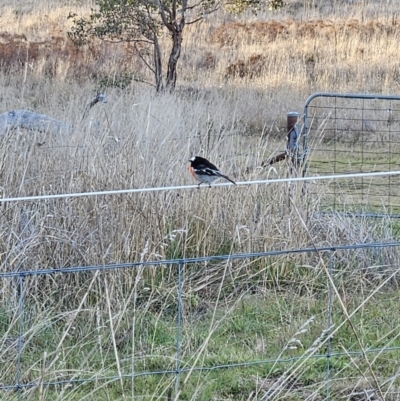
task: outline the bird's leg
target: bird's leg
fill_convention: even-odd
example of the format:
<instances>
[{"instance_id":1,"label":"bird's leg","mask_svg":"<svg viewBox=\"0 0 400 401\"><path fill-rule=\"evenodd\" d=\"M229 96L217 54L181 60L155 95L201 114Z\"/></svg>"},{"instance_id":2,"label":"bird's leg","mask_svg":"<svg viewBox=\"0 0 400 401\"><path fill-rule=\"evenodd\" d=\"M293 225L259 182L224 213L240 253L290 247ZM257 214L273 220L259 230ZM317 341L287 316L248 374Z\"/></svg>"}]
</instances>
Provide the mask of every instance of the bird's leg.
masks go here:
<instances>
[{"instance_id":1,"label":"bird's leg","mask_svg":"<svg viewBox=\"0 0 400 401\"><path fill-rule=\"evenodd\" d=\"M201 182L200 182L197 187L197 189L200 189Z\"/></svg>"}]
</instances>

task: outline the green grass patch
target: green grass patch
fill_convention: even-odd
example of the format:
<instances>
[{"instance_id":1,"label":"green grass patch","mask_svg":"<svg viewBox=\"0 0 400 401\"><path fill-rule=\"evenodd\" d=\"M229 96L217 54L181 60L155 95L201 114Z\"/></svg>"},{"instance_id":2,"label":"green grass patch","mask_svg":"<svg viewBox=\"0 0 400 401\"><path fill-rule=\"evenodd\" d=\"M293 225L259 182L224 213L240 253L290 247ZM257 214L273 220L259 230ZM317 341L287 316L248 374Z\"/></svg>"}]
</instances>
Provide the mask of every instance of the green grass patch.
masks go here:
<instances>
[{"instance_id":1,"label":"green grass patch","mask_svg":"<svg viewBox=\"0 0 400 401\"><path fill-rule=\"evenodd\" d=\"M305 388L319 399L325 392L324 382L328 366L328 343L320 345L324 340L328 322L328 294L300 295L295 291L276 292L271 291L263 295L247 295L234 302L221 301L208 305L207 310L195 317L183 314L182 319L179 369L184 370L179 376L180 400L234 399L245 400L252 394L263 394L269 390L264 386L293 373L290 383L284 384L279 394L292 399L300 399ZM122 393L140 399L164 399L169 389L174 392L177 374L162 371L175 371L177 364L177 316L140 310L134 315L131 310L126 310L122 320L111 329L107 314L103 312L97 318L88 311L80 312L66 335L65 320L60 317L52 319L32 308L30 316L25 319L22 358L22 383L34 383L33 387L22 390L25 399L110 400L122 400ZM399 291L387 290L375 296L351 318L376 375L388 378L395 373L400 350L400 317L397 312ZM349 325L345 323L333 336L329 345L331 356L329 360L332 394L343 391L337 383L350 377L369 376L368 367L360 351L360 347ZM354 293L344 297L349 314L364 301L366 294ZM332 306L332 331L343 322L344 316L336 300ZM1 352L4 363L9 366L16 363L17 357L15 345ZM40 387L40 382L86 379L91 381ZM15 369L2 372L2 383L14 383L16 378ZM4 392L2 396L13 401L18 395ZM124 377L121 382L118 378L118 365ZM2 327L2 338L11 338ZM311 356L312 348L317 346L316 356ZM140 374L133 380L127 376Z\"/></svg>"}]
</instances>

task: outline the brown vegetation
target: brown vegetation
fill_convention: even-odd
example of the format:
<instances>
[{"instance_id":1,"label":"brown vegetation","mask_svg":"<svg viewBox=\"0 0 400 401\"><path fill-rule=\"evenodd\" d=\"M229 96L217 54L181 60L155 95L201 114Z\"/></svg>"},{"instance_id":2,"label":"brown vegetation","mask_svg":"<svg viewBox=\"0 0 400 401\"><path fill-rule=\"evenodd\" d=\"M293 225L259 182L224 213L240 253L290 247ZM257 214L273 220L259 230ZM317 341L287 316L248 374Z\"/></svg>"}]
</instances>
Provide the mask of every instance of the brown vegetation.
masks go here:
<instances>
[{"instance_id":1,"label":"brown vegetation","mask_svg":"<svg viewBox=\"0 0 400 401\"><path fill-rule=\"evenodd\" d=\"M342 38L353 38L360 36L363 40L367 41L374 37L382 35L390 36L394 35L398 35L398 28L396 20L384 23L379 21L371 21L363 22L357 19L343 20L328 20L316 19L318 20L302 21L293 20L279 21L272 20L249 23L231 22L218 27L211 33L210 42L223 46L227 46L260 43L265 43L276 41L284 41L296 38L301 39L325 39L330 41L335 40L338 36Z\"/></svg>"},{"instance_id":2,"label":"brown vegetation","mask_svg":"<svg viewBox=\"0 0 400 401\"><path fill-rule=\"evenodd\" d=\"M193 58L194 65L208 77L212 74L214 80L229 78L265 79L271 83L271 66L281 62L283 68L289 68L288 62L296 68L296 74L306 75L306 82L310 85L323 83L327 86L337 86L339 78L341 83L359 82L359 61L368 60L369 73L378 75L387 83L386 73L393 74L393 80L398 74L394 58L383 67L387 72L379 70L382 59L382 53L386 53L385 59L394 57L399 39L396 21L361 21L357 19L341 20L325 20L319 19L306 21L286 20L257 21L252 23L230 22L211 30L210 34L195 29L187 36L187 47L197 45L198 51ZM103 42L94 42L90 45L78 48L67 38L66 32L39 40L30 39L28 34L13 34L5 31L0 34L0 64L3 72L22 71L28 66L36 75L78 79L93 78L98 79L107 74L133 73L138 77L145 79L149 73L139 59L133 46L129 44L114 44ZM186 67L190 68L192 63L189 59L182 67L181 81L191 80L191 76ZM336 71L331 77L325 76L330 73L325 66L329 62ZM282 68L278 67L275 73L282 75ZM232 61L232 50L235 49L236 56ZM386 43L385 48L381 47L382 40ZM204 37L204 41L198 40L197 36ZM345 72L350 68L352 72Z\"/></svg>"},{"instance_id":3,"label":"brown vegetation","mask_svg":"<svg viewBox=\"0 0 400 401\"><path fill-rule=\"evenodd\" d=\"M83 48L76 47L66 36L60 36L41 41L28 41L24 35L14 35L3 33L1 37L0 48L0 64L2 72L9 73L21 71L27 66L38 76L43 75L49 77L71 78L82 80L93 78L97 78L111 70L117 64L120 72L130 71L140 67L135 65L135 51L130 44L115 44L98 42Z\"/></svg>"},{"instance_id":4,"label":"brown vegetation","mask_svg":"<svg viewBox=\"0 0 400 401\"><path fill-rule=\"evenodd\" d=\"M227 67L225 76L228 78L240 77L241 78L247 77L251 79L252 78L258 77L262 74L266 60L266 58L259 54L254 54L247 59L249 60L239 60L232 64Z\"/></svg>"}]
</instances>

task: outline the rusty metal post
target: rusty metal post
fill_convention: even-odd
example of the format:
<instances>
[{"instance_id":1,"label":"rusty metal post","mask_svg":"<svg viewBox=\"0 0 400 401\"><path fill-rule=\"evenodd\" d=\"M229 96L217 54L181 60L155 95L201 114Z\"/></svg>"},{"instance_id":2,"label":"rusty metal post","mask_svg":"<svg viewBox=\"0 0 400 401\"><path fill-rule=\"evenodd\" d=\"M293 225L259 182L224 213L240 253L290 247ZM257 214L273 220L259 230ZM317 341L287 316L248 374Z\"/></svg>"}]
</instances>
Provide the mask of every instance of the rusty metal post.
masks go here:
<instances>
[{"instance_id":1,"label":"rusty metal post","mask_svg":"<svg viewBox=\"0 0 400 401\"><path fill-rule=\"evenodd\" d=\"M290 168L290 173L292 173L293 168L297 169L298 150L298 146L300 137L300 129L298 123L298 121L301 113L293 112L289 112L287 115L287 133L286 140L287 140L285 152L282 153L263 162L261 166L263 167L274 164L285 159L289 158Z\"/></svg>"},{"instance_id":2,"label":"rusty metal post","mask_svg":"<svg viewBox=\"0 0 400 401\"><path fill-rule=\"evenodd\" d=\"M298 157L298 145L300 137L300 130L298 122L300 115L298 112L288 112L287 115L287 154L289 158L290 174L292 175L293 171L297 171Z\"/></svg>"}]
</instances>

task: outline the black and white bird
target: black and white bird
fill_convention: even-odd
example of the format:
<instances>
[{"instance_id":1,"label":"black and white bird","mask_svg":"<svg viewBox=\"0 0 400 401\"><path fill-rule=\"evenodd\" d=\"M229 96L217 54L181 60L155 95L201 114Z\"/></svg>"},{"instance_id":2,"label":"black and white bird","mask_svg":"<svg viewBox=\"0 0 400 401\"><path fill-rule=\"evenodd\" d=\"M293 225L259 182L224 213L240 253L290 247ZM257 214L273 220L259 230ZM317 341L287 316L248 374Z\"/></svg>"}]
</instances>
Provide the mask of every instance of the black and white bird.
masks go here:
<instances>
[{"instance_id":1,"label":"black and white bird","mask_svg":"<svg viewBox=\"0 0 400 401\"><path fill-rule=\"evenodd\" d=\"M211 183L223 178L227 180L236 185L236 183L227 176L221 173L217 167L206 159L202 157L198 156L194 156L188 161L191 163L189 167L189 171L194 178L199 182L198 189L202 183L208 184L211 188Z\"/></svg>"}]
</instances>

